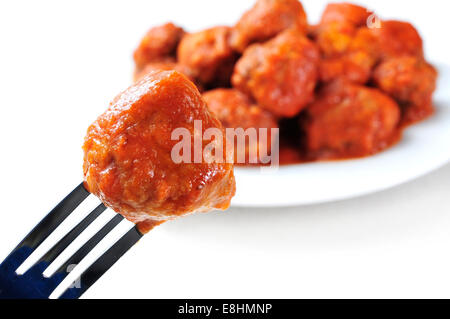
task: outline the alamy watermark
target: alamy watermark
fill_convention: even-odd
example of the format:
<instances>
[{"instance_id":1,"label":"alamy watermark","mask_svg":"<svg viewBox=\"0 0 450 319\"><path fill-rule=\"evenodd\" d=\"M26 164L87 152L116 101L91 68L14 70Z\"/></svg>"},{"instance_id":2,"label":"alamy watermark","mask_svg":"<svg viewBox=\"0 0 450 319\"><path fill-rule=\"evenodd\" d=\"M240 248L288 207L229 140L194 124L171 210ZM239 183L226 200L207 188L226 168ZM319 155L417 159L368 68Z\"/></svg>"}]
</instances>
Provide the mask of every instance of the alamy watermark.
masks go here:
<instances>
[{"instance_id":1,"label":"alamy watermark","mask_svg":"<svg viewBox=\"0 0 450 319\"><path fill-rule=\"evenodd\" d=\"M171 157L174 163L224 163L247 164L262 164L262 167L279 167L279 128L227 128L223 130L214 127L203 130L202 121L195 119L193 132L183 127L177 128L171 132L171 141L179 141L173 147L171 151Z\"/></svg>"}]
</instances>

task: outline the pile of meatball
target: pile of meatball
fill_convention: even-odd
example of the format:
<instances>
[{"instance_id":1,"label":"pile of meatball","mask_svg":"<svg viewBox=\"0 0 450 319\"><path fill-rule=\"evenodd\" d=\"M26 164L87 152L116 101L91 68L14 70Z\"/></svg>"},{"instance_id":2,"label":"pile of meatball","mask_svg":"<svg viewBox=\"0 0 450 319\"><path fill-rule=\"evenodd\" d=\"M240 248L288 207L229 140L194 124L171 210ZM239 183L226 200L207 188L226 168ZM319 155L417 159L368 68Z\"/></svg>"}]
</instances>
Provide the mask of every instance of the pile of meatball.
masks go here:
<instances>
[{"instance_id":1,"label":"pile of meatball","mask_svg":"<svg viewBox=\"0 0 450 319\"><path fill-rule=\"evenodd\" d=\"M136 81L154 70L176 70L190 79L202 93L209 108L226 128L280 128L280 159L282 163L368 156L384 149L398 141L405 126L422 120L433 113L432 95L436 85L437 72L424 58L422 39L416 29L408 22L381 20L366 8L348 3L334 3L327 5L318 25L309 25L301 2L294 0L259 0L240 19L234 26L220 26L197 32L190 33L171 23L149 29L134 53Z\"/></svg>"}]
</instances>

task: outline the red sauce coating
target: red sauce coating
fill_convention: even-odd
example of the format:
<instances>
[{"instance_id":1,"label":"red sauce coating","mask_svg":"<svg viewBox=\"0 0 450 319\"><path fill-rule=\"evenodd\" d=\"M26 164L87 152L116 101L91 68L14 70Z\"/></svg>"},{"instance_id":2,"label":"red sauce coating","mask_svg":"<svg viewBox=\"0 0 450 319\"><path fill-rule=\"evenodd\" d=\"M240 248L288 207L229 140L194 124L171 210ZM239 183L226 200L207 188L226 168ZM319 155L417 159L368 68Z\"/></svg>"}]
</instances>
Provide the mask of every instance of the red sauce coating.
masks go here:
<instances>
[{"instance_id":1,"label":"red sauce coating","mask_svg":"<svg viewBox=\"0 0 450 319\"><path fill-rule=\"evenodd\" d=\"M318 74L319 52L316 45L294 29L290 29L283 32L271 40L263 44L255 44L249 47L237 63L232 78L232 85L253 97L259 105L278 116L289 117L295 116L313 100L315 87L317 82Z\"/></svg>"},{"instance_id":2,"label":"red sauce coating","mask_svg":"<svg viewBox=\"0 0 450 319\"><path fill-rule=\"evenodd\" d=\"M407 22L389 20L391 21L381 21L381 28L374 28L369 30L375 37L379 52L381 58L395 57L405 55L409 55L423 58L423 42L418 32L413 25Z\"/></svg>"},{"instance_id":3,"label":"red sauce coating","mask_svg":"<svg viewBox=\"0 0 450 319\"><path fill-rule=\"evenodd\" d=\"M360 51L349 52L341 56L323 59L319 67L319 75L320 81L326 83L338 80L344 80L359 84L366 84L370 79L374 65L374 61L370 55L362 50Z\"/></svg>"},{"instance_id":4,"label":"red sauce coating","mask_svg":"<svg viewBox=\"0 0 450 319\"><path fill-rule=\"evenodd\" d=\"M332 21L319 25L314 36L320 50L322 58L319 68L319 75L320 81L326 83L338 80L338 79L360 84L364 84L369 81L373 67L376 63L376 56L373 51L378 52L365 43L366 39L362 37L364 34L353 23L345 21ZM364 41L363 45L360 41Z\"/></svg>"},{"instance_id":5,"label":"red sauce coating","mask_svg":"<svg viewBox=\"0 0 450 319\"><path fill-rule=\"evenodd\" d=\"M140 70L136 70L134 76L134 81L136 82L140 80L150 73L161 70L165 71L169 71L173 70L181 73L187 77L190 80L196 84L197 87L201 92L203 89L202 85L196 81L195 72L187 66L173 61L161 61L159 62L154 62L148 63L145 67Z\"/></svg>"},{"instance_id":6,"label":"red sauce coating","mask_svg":"<svg viewBox=\"0 0 450 319\"><path fill-rule=\"evenodd\" d=\"M171 60L175 58L176 50L178 44L185 32L183 29L171 23L167 23L163 25L151 28L143 38L134 53L134 58L137 70L142 69L146 64L157 61Z\"/></svg>"},{"instance_id":7,"label":"red sauce coating","mask_svg":"<svg viewBox=\"0 0 450 319\"><path fill-rule=\"evenodd\" d=\"M321 19L321 24L326 24L332 22L348 22L357 27L361 26L366 25L368 19L372 13L365 8L354 4L348 3L329 3L325 9Z\"/></svg>"},{"instance_id":8,"label":"red sauce coating","mask_svg":"<svg viewBox=\"0 0 450 319\"><path fill-rule=\"evenodd\" d=\"M194 75L198 82L205 85L216 86L220 85L224 86L229 85L231 76L236 59L236 55L229 43L231 28L227 27L215 27L206 30L185 35L179 45L177 54L179 63L188 67L192 70Z\"/></svg>"},{"instance_id":9,"label":"red sauce coating","mask_svg":"<svg viewBox=\"0 0 450 319\"><path fill-rule=\"evenodd\" d=\"M330 22L326 24L322 24L318 26L315 32L315 40L320 49L323 56L326 57L333 57L338 56L347 52L351 44L354 39L357 29L353 24L346 22Z\"/></svg>"},{"instance_id":10,"label":"red sauce coating","mask_svg":"<svg viewBox=\"0 0 450 319\"><path fill-rule=\"evenodd\" d=\"M187 129L193 134L194 120L202 120L202 133L208 128L222 128L220 122L211 114L197 89L186 77L175 71L161 71L151 73L116 97L111 103L109 108L89 127L83 147L84 151L84 172L85 184L88 190L99 197L106 205L138 225L141 231L145 232L155 225L169 219L197 211L207 211L214 208L226 210L235 191L235 184L232 164L222 163L184 163L176 164L171 157L171 149L179 142L171 139L171 135L174 129L182 127ZM203 140L203 148L210 142Z\"/></svg>"},{"instance_id":11,"label":"red sauce coating","mask_svg":"<svg viewBox=\"0 0 450 319\"><path fill-rule=\"evenodd\" d=\"M421 120L434 113L434 109L432 103L432 96L436 87L437 73L434 67L429 64L422 59L414 56L402 56L394 58L388 59L379 65L374 72L374 82L379 88L399 101L403 108L403 120L404 124L410 124Z\"/></svg>"},{"instance_id":12,"label":"red sauce coating","mask_svg":"<svg viewBox=\"0 0 450 319\"><path fill-rule=\"evenodd\" d=\"M315 102L307 108L307 119L305 127L307 138L307 144L309 155L315 159L338 159L344 157L357 157L370 155L384 149L391 144L391 140L396 139L397 130L400 117L400 108L393 99L378 90L343 82L337 82L323 88Z\"/></svg>"},{"instance_id":13,"label":"red sauce coating","mask_svg":"<svg viewBox=\"0 0 450 319\"><path fill-rule=\"evenodd\" d=\"M215 89L204 93L203 96L210 110L221 122L224 128L244 128L242 129L255 128L257 131L258 141L252 145L250 140L245 146L245 152L246 164L250 163L249 154L258 154L260 146L265 146L266 151L270 152L272 144L270 128L278 128L277 120L274 115L255 104L246 95L235 89ZM259 128L264 128L268 129L267 141L259 137ZM237 162L238 147L236 142L235 147L235 161ZM233 139L233 136L228 137Z\"/></svg>"},{"instance_id":14,"label":"red sauce coating","mask_svg":"<svg viewBox=\"0 0 450 319\"><path fill-rule=\"evenodd\" d=\"M257 42L263 42L270 39L286 29L293 28L297 29L301 34L306 34L307 30L307 17L302 5L298 0L258 0L252 8L244 14L234 28L231 40L231 44L237 51L242 52L251 44Z\"/></svg>"}]
</instances>

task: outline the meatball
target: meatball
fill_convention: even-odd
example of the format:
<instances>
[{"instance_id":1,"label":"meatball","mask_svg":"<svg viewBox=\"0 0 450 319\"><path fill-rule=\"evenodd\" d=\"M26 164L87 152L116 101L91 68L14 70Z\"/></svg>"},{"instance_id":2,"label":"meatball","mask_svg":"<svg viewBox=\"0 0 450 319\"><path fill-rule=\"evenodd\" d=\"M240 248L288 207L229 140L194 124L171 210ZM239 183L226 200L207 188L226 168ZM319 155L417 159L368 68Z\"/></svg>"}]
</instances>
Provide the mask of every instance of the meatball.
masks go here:
<instances>
[{"instance_id":1,"label":"meatball","mask_svg":"<svg viewBox=\"0 0 450 319\"><path fill-rule=\"evenodd\" d=\"M164 60L171 60L175 58L177 47L184 33L183 29L171 23L168 23L163 25L151 28L144 37L134 53L134 58L137 70L142 69L147 63Z\"/></svg>"},{"instance_id":2,"label":"meatball","mask_svg":"<svg viewBox=\"0 0 450 319\"><path fill-rule=\"evenodd\" d=\"M346 53L348 50L355 36L357 30L352 24L345 22L332 22L327 24L319 25L316 32L316 42L320 49L323 56L326 57L331 57Z\"/></svg>"},{"instance_id":3,"label":"meatball","mask_svg":"<svg viewBox=\"0 0 450 319\"><path fill-rule=\"evenodd\" d=\"M331 21L318 26L316 40L321 51L323 59L320 65L320 80L326 83L337 79L349 81L359 84L363 84L367 83L372 75L373 69L377 63L391 57L410 55L419 57L423 57L422 40L413 26L408 23L395 21L383 21L380 28L370 28L364 27L356 28L350 23L346 21L342 22Z\"/></svg>"},{"instance_id":4,"label":"meatball","mask_svg":"<svg viewBox=\"0 0 450 319\"><path fill-rule=\"evenodd\" d=\"M381 21L381 28L373 28L369 30L375 37L381 59L392 57L395 57L405 55L410 55L418 57L423 57L423 42L417 30L410 23L398 21Z\"/></svg>"},{"instance_id":5,"label":"meatball","mask_svg":"<svg viewBox=\"0 0 450 319\"><path fill-rule=\"evenodd\" d=\"M190 80L196 84L198 89L202 92L202 87L199 83L195 83L196 81L193 71L188 67L179 63L167 61L163 62L154 62L147 64L144 68L139 71L136 70L134 77L134 81L136 82L140 80L148 74L155 71L162 70L167 71L174 70L183 74Z\"/></svg>"},{"instance_id":6,"label":"meatball","mask_svg":"<svg viewBox=\"0 0 450 319\"><path fill-rule=\"evenodd\" d=\"M255 44L249 47L237 63L232 78L232 82L235 87L251 96L256 100L257 104L278 116L292 117L299 113L306 105L312 101L318 76L319 51L316 45L295 30L291 29L283 32L271 40L263 44Z\"/></svg>"},{"instance_id":7,"label":"meatball","mask_svg":"<svg viewBox=\"0 0 450 319\"><path fill-rule=\"evenodd\" d=\"M376 35L373 30L367 27L358 28L348 48L348 52L359 52L363 51L364 52L371 57L375 64L380 60L381 56L379 41L379 39Z\"/></svg>"},{"instance_id":8,"label":"meatball","mask_svg":"<svg viewBox=\"0 0 450 319\"><path fill-rule=\"evenodd\" d=\"M372 33L365 31L369 28L357 28L352 24L348 22L336 22L332 21L325 24L319 25L317 30L316 41L320 49L322 56L322 60L320 64L320 81L327 83L338 79L348 81L359 84L364 84L369 81L373 68L378 61L379 51L378 46L375 47L373 43L376 41L375 37Z\"/></svg>"},{"instance_id":9,"label":"meatball","mask_svg":"<svg viewBox=\"0 0 450 319\"><path fill-rule=\"evenodd\" d=\"M403 108L403 121L407 124L421 120L433 113L432 95L436 88L437 72L434 67L429 64L422 59L412 56L404 56L395 58L388 59L379 65L374 72L374 82L379 88L399 101Z\"/></svg>"},{"instance_id":10,"label":"meatball","mask_svg":"<svg viewBox=\"0 0 450 319\"><path fill-rule=\"evenodd\" d=\"M278 128L277 120L272 114L256 105L244 94L235 89L215 89L204 93L203 96L211 112L221 121L224 128L242 128L245 130L249 128L255 128L257 133L258 140L245 143L245 159L247 164L258 162L258 156L260 148L264 146L268 156L273 142L271 138L271 128ZM243 150L237 148L241 147L235 142L235 162L243 164L239 159L239 152ZM267 128L267 135L263 138L259 133L260 128ZM234 138L234 136L228 136L229 140Z\"/></svg>"},{"instance_id":11,"label":"meatball","mask_svg":"<svg viewBox=\"0 0 450 319\"><path fill-rule=\"evenodd\" d=\"M333 159L364 156L373 154L387 147L393 142L399 131L397 129L401 111L395 101L378 90L343 82L335 82L322 89L316 101L309 106L306 113L307 119L304 128L306 133L307 147L310 156L315 159Z\"/></svg>"},{"instance_id":12,"label":"meatball","mask_svg":"<svg viewBox=\"0 0 450 319\"><path fill-rule=\"evenodd\" d=\"M357 27L361 26L366 25L368 19L372 13L365 8L360 6L348 3L332 3L328 4L323 13L321 20L321 24L324 24L332 22L347 22Z\"/></svg>"},{"instance_id":13,"label":"meatball","mask_svg":"<svg viewBox=\"0 0 450 319\"><path fill-rule=\"evenodd\" d=\"M229 85L230 80L236 58L236 54L229 44L230 27L215 27L206 30L184 36L179 45L178 50L178 59L181 64L185 65L191 69L200 83L207 85Z\"/></svg>"},{"instance_id":14,"label":"meatball","mask_svg":"<svg viewBox=\"0 0 450 319\"><path fill-rule=\"evenodd\" d=\"M84 144L84 179L86 188L101 199L103 203L139 226L142 232L157 223L196 211L206 211L214 208L221 209L227 208L235 191L235 182L233 172L233 164L225 162L178 163L172 159L171 153L173 148L179 141L171 140L172 132L178 128L184 128L194 135L195 120L201 121L202 133L209 128L223 129L220 122L211 114L197 89L186 77L175 71L158 71L150 74L117 96L106 111L89 127ZM211 142L202 140L203 148Z\"/></svg>"},{"instance_id":15,"label":"meatball","mask_svg":"<svg viewBox=\"0 0 450 319\"><path fill-rule=\"evenodd\" d=\"M367 52L363 50L358 51L349 52L341 56L323 59L319 67L319 75L320 81L326 83L338 80L344 80L359 84L364 84L368 82L371 76L373 67L375 62L371 55Z\"/></svg>"},{"instance_id":16,"label":"meatball","mask_svg":"<svg viewBox=\"0 0 450 319\"><path fill-rule=\"evenodd\" d=\"M308 27L306 14L301 3L297 0L258 0L254 6L242 16L234 28L231 43L234 49L242 53L248 45L257 42L262 42L268 40L288 28L295 28L306 35Z\"/></svg>"}]
</instances>

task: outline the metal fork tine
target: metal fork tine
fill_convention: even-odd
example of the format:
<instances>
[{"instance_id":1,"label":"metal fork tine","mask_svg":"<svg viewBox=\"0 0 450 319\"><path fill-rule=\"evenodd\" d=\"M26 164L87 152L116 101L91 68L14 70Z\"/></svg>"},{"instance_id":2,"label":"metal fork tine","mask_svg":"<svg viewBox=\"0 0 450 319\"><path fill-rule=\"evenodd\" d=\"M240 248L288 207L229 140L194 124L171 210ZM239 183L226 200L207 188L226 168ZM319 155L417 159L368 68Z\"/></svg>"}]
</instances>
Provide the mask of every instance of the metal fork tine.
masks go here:
<instances>
[{"instance_id":1,"label":"metal fork tine","mask_svg":"<svg viewBox=\"0 0 450 319\"><path fill-rule=\"evenodd\" d=\"M84 188L83 183L81 183L68 195L43 219L39 223L19 244L8 256L2 263L3 266L17 269L32 253L66 218L91 194Z\"/></svg>"},{"instance_id":2,"label":"metal fork tine","mask_svg":"<svg viewBox=\"0 0 450 319\"><path fill-rule=\"evenodd\" d=\"M84 187L82 182L54 208L25 238L18 246L23 246L25 245L32 248L36 248L76 209L90 194Z\"/></svg>"},{"instance_id":3,"label":"metal fork tine","mask_svg":"<svg viewBox=\"0 0 450 319\"><path fill-rule=\"evenodd\" d=\"M138 242L143 235L139 231L136 226L131 229L108 250L88 268L83 273L80 278L81 278L80 283L81 287L77 287L69 288L62 294L61 299L71 299L78 298L87 290L107 271L133 246Z\"/></svg>"},{"instance_id":4,"label":"metal fork tine","mask_svg":"<svg viewBox=\"0 0 450 319\"><path fill-rule=\"evenodd\" d=\"M73 255L55 272L55 275L66 277L68 274L67 270L70 265L76 265L80 263L84 258L104 237L122 221L124 217L120 214L116 214L108 223L104 225L102 229L99 231L88 241Z\"/></svg>"},{"instance_id":5,"label":"metal fork tine","mask_svg":"<svg viewBox=\"0 0 450 319\"><path fill-rule=\"evenodd\" d=\"M38 262L45 262L50 265L83 231L103 212L106 210L106 206L104 204L100 204L76 226L67 234L41 258Z\"/></svg>"}]
</instances>

